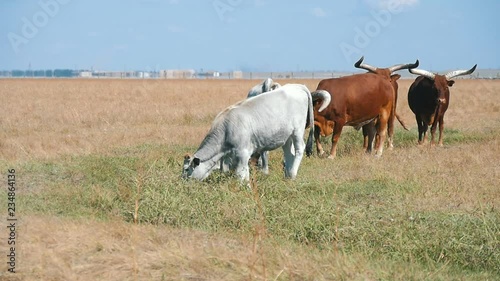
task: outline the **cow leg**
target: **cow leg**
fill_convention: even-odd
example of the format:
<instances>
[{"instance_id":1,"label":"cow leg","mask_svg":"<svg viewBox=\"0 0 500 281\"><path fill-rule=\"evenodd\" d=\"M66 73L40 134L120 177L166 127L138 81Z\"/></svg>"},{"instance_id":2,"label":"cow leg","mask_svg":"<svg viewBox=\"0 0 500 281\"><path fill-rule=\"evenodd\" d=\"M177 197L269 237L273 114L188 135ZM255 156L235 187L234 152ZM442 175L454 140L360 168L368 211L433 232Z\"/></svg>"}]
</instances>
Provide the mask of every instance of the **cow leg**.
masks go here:
<instances>
[{"instance_id":1,"label":"cow leg","mask_svg":"<svg viewBox=\"0 0 500 281\"><path fill-rule=\"evenodd\" d=\"M376 133L376 128L374 123L373 121L368 124L363 126L362 129L364 138L364 142L363 147L364 148L366 153L370 153L373 149L373 145Z\"/></svg>"},{"instance_id":2,"label":"cow leg","mask_svg":"<svg viewBox=\"0 0 500 281\"><path fill-rule=\"evenodd\" d=\"M220 171L225 173L229 171L230 169L230 162L231 160L229 155L224 155L220 161Z\"/></svg>"},{"instance_id":3,"label":"cow leg","mask_svg":"<svg viewBox=\"0 0 500 281\"><path fill-rule=\"evenodd\" d=\"M393 145L394 128L395 112L395 105L394 105L389 116L388 121L387 128L388 126L388 134L387 138L388 142L388 146L387 146L389 150L392 150L394 146Z\"/></svg>"},{"instance_id":4,"label":"cow leg","mask_svg":"<svg viewBox=\"0 0 500 281\"><path fill-rule=\"evenodd\" d=\"M435 134L437 127L438 120L436 118L435 122L432 123L431 128L431 140L430 145L433 146L435 145Z\"/></svg>"},{"instance_id":5,"label":"cow leg","mask_svg":"<svg viewBox=\"0 0 500 281\"><path fill-rule=\"evenodd\" d=\"M250 153L246 150L242 150L244 151L238 151L235 157L236 159L236 174L239 176L241 181L249 181L250 177L249 172L249 167L248 163L250 159Z\"/></svg>"},{"instance_id":6,"label":"cow leg","mask_svg":"<svg viewBox=\"0 0 500 281\"><path fill-rule=\"evenodd\" d=\"M282 147L284 155L284 168L285 178L291 178L291 171L294 159L295 158L294 153L292 149L292 145L293 141L291 137L285 142L285 143Z\"/></svg>"},{"instance_id":7,"label":"cow leg","mask_svg":"<svg viewBox=\"0 0 500 281\"><path fill-rule=\"evenodd\" d=\"M420 115L416 115L416 119L418 128L418 144L421 145L425 143L426 141L426 137L427 125L423 120Z\"/></svg>"},{"instance_id":8,"label":"cow leg","mask_svg":"<svg viewBox=\"0 0 500 281\"><path fill-rule=\"evenodd\" d=\"M423 123L422 127L423 137L422 144L428 143L427 142L427 138L428 124L424 123Z\"/></svg>"},{"instance_id":9,"label":"cow leg","mask_svg":"<svg viewBox=\"0 0 500 281\"><path fill-rule=\"evenodd\" d=\"M363 148L368 154L368 141L369 133L369 129L368 125L366 125L362 127L363 139Z\"/></svg>"},{"instance_id":10,"label":"cow leg","mask_svg":"<svg viewBox=\"0 0 500 281\"><path fill-rule=\"evenodd\" d=\"M335 122L334 128L332 136L332 145L330 153L331 154L327 157L330 159L334 159L336 156L336 152L338 141L340 137L343 127L343 125L346 123L344 122Z\"/></svg>"},{"instance_id":11,"label":"cow leg","mask_svg":"<svg viewBox=\"0 0 500 281\"><path fill-rule=\"evenodd\" d=\"M316 144L317 150L317 152L318 156L322 156L324 153L324 151L320 141L320 128L317 126L315 126L314 129L314 136Z\"/></svg>"},{"instance_id":12,"label":"cow leg","mask_svg":"<svg viewBox=\"0 0 500 281\"><path fill-rule=\"evenodd\" d=\"M233 151L231 151L223 156L220 161L220 171L226 173L230 171L235 169L234 156L235 155Z\"/></svg>"},{"instance_id":13,"label":"cow leg","mask_svg":"<svg viewBox=\"0 0 500 281\"><path fill-rule=\"evenodd\" d=\"M305 144L303 138L304 132L300 130L299 131L299 132L294 133L291 138L292 138L292 142L293 142L289 150L294 152L294 156L291 165L289 172L289 176L291 179L295 179L299 169L301 161L302 160L305 148Z\"/></svg>"},{"instance_id":14,"label":"cow leg","mask_svg":"<svg viewBox=\"0 0 500 281\"><path fill-rule=\"evenodd\" d=\"M439 118L439 139L438 144L439 146L443 146L443 138L444 122L444 115Z\"/></svg>"},{"instance_id":15,"label":"cow leg","mask_svg":"<svg viewBox=\"0 0 500 281\"><path fill-rule=\"evenodd\" d=\"M375 156L377 157L381 157L383 152L384 144L386 138L388 122L389 117L390 113L386 112L382 112L379 117L379 119L377 123L377 134L379 139L376 143L376 152Z\"/></svg>"},{"instance_id":16,"label":"cow leg","mask_svg":"<svg viewBox=\"0 0 500 281\"><path fill-rule=\"evenodd\" d=\"M260 158L261 160L261 164L260 168L263 173L267 175L268 173L269 175L268 164L268 151L263 151Z\"/></svg>"}]
</instances>

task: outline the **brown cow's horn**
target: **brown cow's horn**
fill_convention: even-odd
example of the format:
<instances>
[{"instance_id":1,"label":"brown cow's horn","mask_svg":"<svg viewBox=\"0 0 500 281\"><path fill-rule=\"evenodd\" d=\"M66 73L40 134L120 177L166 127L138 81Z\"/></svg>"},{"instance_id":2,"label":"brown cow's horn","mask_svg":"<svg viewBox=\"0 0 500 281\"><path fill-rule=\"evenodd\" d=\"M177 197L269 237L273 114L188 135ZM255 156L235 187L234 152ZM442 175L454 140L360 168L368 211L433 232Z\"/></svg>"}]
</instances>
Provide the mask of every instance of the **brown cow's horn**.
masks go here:
<instances>
[{"instance_id":1,"label":"brown cow's horn","mask_svg":"<svg viewBox=\"0 0 500 281\"><path fill-rule=\"evenodd\" d=\"M371 72L376 72L377 69L378 68L367 64L362 63L364 59L364 56L363 56L353 65L357 68L359 68L367 70Z\"/></svg>"},{"instance_id":2,"label":"brown cow's horn","mask_svg":"<svg viewBox=\"0 0 500 281\"><path fill-rule=\"evenodd\" d=\"M417 59L415 63L411 64L412 63L406 64L401 64L392 66L388 68L391 72L392 73L399 70L406 69L410 69L415 68L419 66L419 60Z\"/></svg>"},{"instance_id":3,"label":"brown cow's horn","mask_svg":"<svg viewBox=\"0 0 500 281\"><path fill-rule=\"evenodd\" d=\"M463 75L468 75L474 72L477 66L477 64L470 69L468 70L458 70L447 73L445 76L447 80L451 79L451 78Z\"/></svg>"},{"instance_id":4,"label":"brown cow's horn","mask_svg":"<svg viewBox=\"0 0 500 281\"><path fill-rule=\"evenodd\" d=\"M329 92L325 90L317 90L311 93L312 99L314 101L320 99L324 100L323 101L318 111L319 112L323 111L330 103L331 101L331 96Z\"/></svg>"},{"instance_id":5,"label":"brown cow's horn","mask_svg":"<svg viewBox=\"0 0 500 281\"><path fill-rule=\"evenodd\" d=\"M435 74L426 70L420 69L411 69L410 67L409 71L410 73L418 75L421 75L428 78L432 80L434 80L435 76Z\"/></svg>"}]
</instances>

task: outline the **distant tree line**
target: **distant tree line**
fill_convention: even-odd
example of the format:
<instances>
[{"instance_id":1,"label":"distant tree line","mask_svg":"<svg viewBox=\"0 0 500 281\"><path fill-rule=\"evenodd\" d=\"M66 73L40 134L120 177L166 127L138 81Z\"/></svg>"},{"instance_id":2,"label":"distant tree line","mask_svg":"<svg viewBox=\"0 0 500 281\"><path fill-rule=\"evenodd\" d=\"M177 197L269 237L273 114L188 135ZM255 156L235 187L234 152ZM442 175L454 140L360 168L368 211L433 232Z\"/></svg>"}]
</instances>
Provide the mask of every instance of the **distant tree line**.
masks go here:
<instances>
[{"instance_id":1,"label":"distant tree line","mask_svg":"<svg viewBox=\"0 0 500 281\"><path fill-rule=\"evenodd\" d=\"M50 69L48 70L0 70L0 76L7 77L77 77L82 70L62 69Z\"/></svg>"}]
</instances>

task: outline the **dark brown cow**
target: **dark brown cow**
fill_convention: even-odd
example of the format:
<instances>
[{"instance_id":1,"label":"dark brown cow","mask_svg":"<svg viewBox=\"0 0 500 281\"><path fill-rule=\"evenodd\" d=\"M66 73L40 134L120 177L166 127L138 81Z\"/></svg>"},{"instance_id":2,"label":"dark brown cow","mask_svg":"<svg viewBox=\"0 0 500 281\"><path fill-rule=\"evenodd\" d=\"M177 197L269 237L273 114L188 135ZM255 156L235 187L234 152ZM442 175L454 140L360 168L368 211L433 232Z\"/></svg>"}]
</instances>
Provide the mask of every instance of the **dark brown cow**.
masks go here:
<instances>
[{"instance_id":1,"label":"dark brown cow","mask_svg":"<svg viewBox=\"0 0 500 281\"><path fill-rule=\"evenodd\" d=\"M398 96L398 85L397 81L401 76L398 74L392 74L393 72L404 69L410 69L418 67L420 61L416 60L414 64L400 64L396 65L386 68L382 68L376 67L363 63L364 57L362 57L353 65L357 68L368 70L369 72L377 74L389 79L394 89L395 93L394 108L394 112L395 116L400 123L404 129L408 130L405 124L401 118L397 113L396 109ZM367 152L371 152L376 131L375 128L375 124L372 122L362 127L363 129L364 142L363 146ZM393 124L388 124L388 146L391 150L393 147L393 140L394 128Z\"/></svg>"},{"instance_id":2,"label":"dark brown cow","mask_svg":"<svg viewBox=\"0 0 500 281\"><path fill-rule=\"evenodd\" d=\"M331 94L331 101L326 109L318 113L318 108L322 103L320 98L313 91L315 136L318 154L322 155L324 152L320 142L319 136L327 136L333 133L332 140L332 147L328 158L334 158L336 155L336 149L340 135L344 126L352 126L358 129L376 119L375 129L380 138L380 144L376 146L376 155L381 157L383 150L383 144L386 138L387 124L393 122L392 118L394 117L393 111L394 91L390 81L382 76L374 73L366 73L336 78L327 79L320 81L316 90L324 90ZM313 144L308 141L308 144Z\"/></svg>"},{"instance_id":3,"label":"dark brown cow","mask_svg":"<svg viewBox=\"0 0 500 281\"><path fill-rule=\"evenodd\" d=\"M409 69L410 73L422 76L417 77L410 87L408 94L408 103L410 108L415 115L418 127L419 136L418 143L423 144L426 142L428 126L431 125L431 145L435 145L434 140L436 128L439 122L439 138L438 145L443 146L444 115L449 105L449 89L455 82L449 79L457 76L470 74L475 71L477 64L468 70L459 70L450 72L445 75L441 75L420 69Z\"/></svg>"}]
</instances>

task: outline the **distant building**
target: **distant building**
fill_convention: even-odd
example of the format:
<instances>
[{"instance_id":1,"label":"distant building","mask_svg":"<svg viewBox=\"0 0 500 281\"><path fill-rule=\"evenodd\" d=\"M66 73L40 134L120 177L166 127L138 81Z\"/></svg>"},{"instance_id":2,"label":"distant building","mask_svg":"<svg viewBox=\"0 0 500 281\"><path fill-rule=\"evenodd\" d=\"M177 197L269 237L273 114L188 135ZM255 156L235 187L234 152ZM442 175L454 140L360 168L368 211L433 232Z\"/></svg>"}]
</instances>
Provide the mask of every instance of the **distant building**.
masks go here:
<instances>
[{"instance_id":1,"label":"distant building","mask_svg":"<svg viewBox=\"0 0 500 281\"><path fill-rule=\"evenodd\" d=\"M241 71L233 71L231 77L231 78L236 79L242 79L243 77L243 72Z\"/></svg>"},{"instance_id":2,"label":"distant building","mask_svg":"<svg viewBox=\"0 0 500 281\"><path fill-rule=\"evenodd\" d=\"M151 78L151 73L147 72L138 71L136 74L137 77L140 78Z\"/></svg>"},{"instance_id":3,"label":"distant building","mask_svg":"<svg viewBox=\"0 0 500 281\"><path fill-rule=\"evenodd\" d=\"M201 78L217 78L221 76L220 73L221 72L215 71L203 71L205 72L201 72L197 73L197 76Z\"/></svg>"},{"instance_id":4,"label":"distant building","mask_svg":"<svg viewBox=\"0 0 500 281\"><path fill-rule=\"evenodd\" d=\"M189 79L194 78L195 74L195 71L191 69L187 69L189 70L160 70L159 74L159 78L174 79Z\"/></svg>"},{"instance_id":5,"label":"distant building","mask_svg":"<svg viewBox=\"0 0 500 281\"><path fill-rule=\"evenodd\" d=\"M86 78L91 78L92 76L92 72L90 71L82 71L79 73L79 77Z\"/></svg>"}]
</instances>

